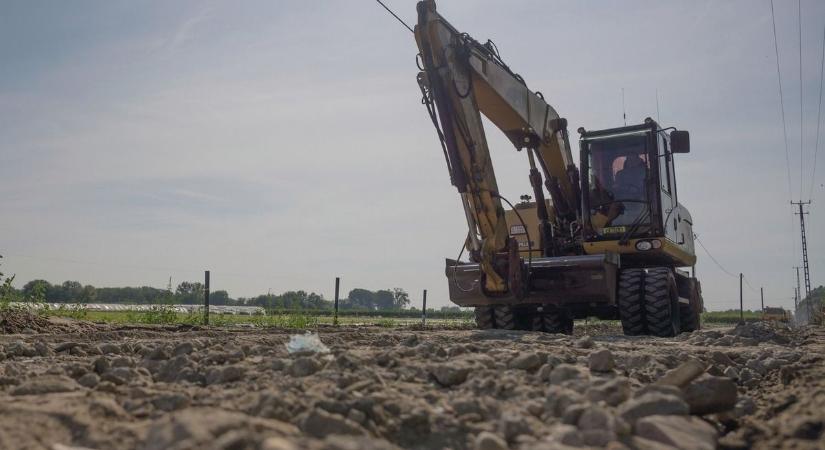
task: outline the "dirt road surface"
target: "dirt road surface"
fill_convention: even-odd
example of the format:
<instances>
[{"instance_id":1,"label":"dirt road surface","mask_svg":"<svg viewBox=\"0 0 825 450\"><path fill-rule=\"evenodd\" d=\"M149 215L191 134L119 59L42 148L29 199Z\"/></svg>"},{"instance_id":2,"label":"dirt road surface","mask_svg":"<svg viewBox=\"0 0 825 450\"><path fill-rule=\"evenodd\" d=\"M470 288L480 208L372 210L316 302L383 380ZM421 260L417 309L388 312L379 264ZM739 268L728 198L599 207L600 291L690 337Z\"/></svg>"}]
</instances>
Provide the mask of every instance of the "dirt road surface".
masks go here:
<instances>
[{"instance_id":1,"label":"dirt road surface","mask_svg":"<svg viewBox=\"0 0 825 450\"><path fill-rule=\"evenodd\" d=\"M812 328L792 330L758 324L705 330L670 339L620 336L616 329L590 328L573 336L494 330L426 330L371 328L323 328L317 331L330 353L290 354L285 345L296 332L283 330L122 327L53 320L19 334L0 334L0 449L268 449L345 449L440 448L492 450L505 449L608 448L614 449L825 448L825 331Z\"/></svg>"}]
</instances>

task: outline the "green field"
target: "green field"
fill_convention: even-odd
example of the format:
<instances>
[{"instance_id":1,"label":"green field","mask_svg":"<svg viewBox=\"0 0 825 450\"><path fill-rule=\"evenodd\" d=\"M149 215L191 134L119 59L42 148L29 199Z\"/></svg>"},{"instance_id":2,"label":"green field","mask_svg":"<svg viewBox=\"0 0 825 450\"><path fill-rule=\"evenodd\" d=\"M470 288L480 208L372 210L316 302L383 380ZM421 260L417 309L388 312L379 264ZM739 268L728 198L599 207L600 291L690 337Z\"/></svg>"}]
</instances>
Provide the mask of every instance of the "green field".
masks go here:
<instances>
[{"instance_id":1,"label":"green field","mask_svg":"<svg viewBox=\"0 0 825 450\"><path fill-rule=\"evenodd\" d=\"M59 308L41 312L49 316L66 317L102 323L129 324L203 325L203 316L202 312L180 313L163 306L158 306L148 311L88 311L81 308ZM280 311L265 315L210 314L210 326L248 326L304 329L334 324L335 318L329 311ZM348 311L338 316L338 325L362 325L391 327L419 325L421 323L420 312L411 315L411 311L395 312L378 312L374 311L362 312ZM427 318L428 325L470 328L474 325L471 313L455 314L440 314L435 312ZM739 312L724 311L703 313L703 322L709 324L734 324L740 322ZM600 324L619 325L619 321L603 321L592 319L577 321L578 326ZM761 319L761 313L746 311L744 315L745 321L757 321Z\"/></svg>"},{"instance_id":2,"label":"green field","mask_svg":"<svg viewBox=\"0 0 825 450\"><path fill-rule=\"evenodd\" d=\"M740 313L737 311L712 311L710 312L706 312L702 314L702 319L703 323L737 324L740 320ZM746 322L760 321L762 318L761 312L753 311L744 311L743 317Z\"/></svg>"},{"instance_id":3,"label":"green field","mask_svg":"<svg viewBox=\"0 0 825 450\"><path fill-rule=\"evenodd\" d=\"M49 316L66 317L102 323L129 324L164 324L203 325L203 313L178 313L162 307L158 307L152 310L140 312L134 311L87 311L80 309L55 309L43 312ZM291 328L312 328L325 325L333 325L335 320L333 315L292 311L265 315L210 314L210 326L244 326ZM416 325L421 323L420 317L401 316L390 313L385 315L367 314L350 314L338 316L338 325L367 325L389 327ZM474 325L469 318L458 318L427 317L427 325L468 327Z\"/></svg>"}]
</instances>

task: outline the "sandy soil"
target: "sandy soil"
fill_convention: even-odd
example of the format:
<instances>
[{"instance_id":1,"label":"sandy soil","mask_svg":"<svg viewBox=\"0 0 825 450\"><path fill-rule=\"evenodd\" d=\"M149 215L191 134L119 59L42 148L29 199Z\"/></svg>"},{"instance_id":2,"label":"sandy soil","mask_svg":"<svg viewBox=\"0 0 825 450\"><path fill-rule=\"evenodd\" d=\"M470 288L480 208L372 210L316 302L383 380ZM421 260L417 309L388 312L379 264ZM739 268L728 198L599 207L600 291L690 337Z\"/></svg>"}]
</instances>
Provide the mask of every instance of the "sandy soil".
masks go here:
<instances>
[{"instance_id":1,"label":"sandy soil","mask_svg":"<svg viewBox=\"0 0 825 450\"><path fill-rule=\"evenodd\" d=\"M669 339L619 336L616 329L590 328L591 336L566 336L530 332L356 328L324 328L317 331L330 350L327 354L289 354L285 345L294 332L276 330L121 327L62 321L0 337L0 449L11 449L323 449L447 448L490 450L500 449L609 448L825 448L825 333L821 328L792 330L758 325L705 330Z\"/></svg>"}]
</instances>

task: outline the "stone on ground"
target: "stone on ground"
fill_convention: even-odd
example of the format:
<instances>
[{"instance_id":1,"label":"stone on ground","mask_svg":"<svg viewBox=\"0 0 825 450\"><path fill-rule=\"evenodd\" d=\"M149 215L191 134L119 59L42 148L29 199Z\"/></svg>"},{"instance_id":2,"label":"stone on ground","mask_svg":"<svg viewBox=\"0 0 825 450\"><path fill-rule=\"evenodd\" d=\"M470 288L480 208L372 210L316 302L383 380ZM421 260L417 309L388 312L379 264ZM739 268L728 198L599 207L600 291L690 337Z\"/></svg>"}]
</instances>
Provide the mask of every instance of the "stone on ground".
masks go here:
<instances>
[{"instance_id":1,"label":"stone on ground","mask_svg":"<svg viewBox=\"0 0 825 450\"><path fill-rule=\"evenodd\" d=\"M635 434L639 437L684 450L712 450L716 448L718 435L716 429L702 419L689 416L655 415L640 419L635 426Z\"/></svg>"}]
</instances>

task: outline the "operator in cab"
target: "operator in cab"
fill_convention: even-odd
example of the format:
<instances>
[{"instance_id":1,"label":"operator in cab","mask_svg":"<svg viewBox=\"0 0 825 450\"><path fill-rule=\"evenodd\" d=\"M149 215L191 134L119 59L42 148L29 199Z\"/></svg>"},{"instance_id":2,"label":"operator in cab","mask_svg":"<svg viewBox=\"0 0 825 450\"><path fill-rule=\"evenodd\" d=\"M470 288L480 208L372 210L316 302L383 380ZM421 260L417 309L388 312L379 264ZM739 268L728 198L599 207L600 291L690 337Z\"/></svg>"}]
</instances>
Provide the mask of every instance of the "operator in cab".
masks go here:
<instances>
[{"instance_id":1,"label":"operator in cab","mask_svg":"<svg viewBox=\"0 0 825 450\"><path fill-rule=\"evenodd\" d=\"M602 176L613 181L603 184L599 176L594 177L595 186L591 193L591 205L598 205L594 209L591 221L597 229L612 226L626 226L632 224L644 211L646 207L646 183L648 166L646 162L636 151L613 156L605 166L608 172ZM622 168L616 170L617 166Z\"/></svg>"},{"instance_id":2,"label":"operator in cab","mask_svg":"<svg viewBox=\"0 0 825 450\"><path fill-rule=\"evenodd\" d=\"M645 185L647 166L645 162L635 153L629 153L624 160L622 170L618 171L615 176L614 191L615 198L618 200L645 200Z\"/></svg>"}]
</instances>

